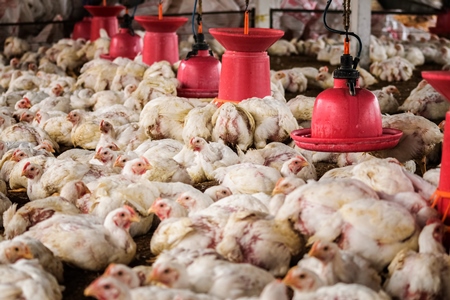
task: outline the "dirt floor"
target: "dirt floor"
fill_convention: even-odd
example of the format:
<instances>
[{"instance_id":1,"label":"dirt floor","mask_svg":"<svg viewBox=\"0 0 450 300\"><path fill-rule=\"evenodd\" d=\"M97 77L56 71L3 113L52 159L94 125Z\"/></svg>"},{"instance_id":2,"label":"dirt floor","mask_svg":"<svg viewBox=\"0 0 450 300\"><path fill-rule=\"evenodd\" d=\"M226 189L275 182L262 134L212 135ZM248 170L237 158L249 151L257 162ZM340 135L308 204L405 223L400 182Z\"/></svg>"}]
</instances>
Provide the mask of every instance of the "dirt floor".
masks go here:
<instances>
[{"instance_id":1,"label":"dirt floor","mask_svg":"<svg viewBox=\"0 0 450 300\"><path fill-rule=\"evenodd\" d=\"M98 272L89 272L67 266L65 266L64 299L71 300L92 299L83 296L83 292L86 287L102 273ZM326 63L315 61L313 57L292 56L288 57L271 57L271 68L275 70L287 69L294 67L312 66L317 68L326 65ZM137 244L137 255L131 266L150 264L150 261L154 258L150 251L149 243L153 232L159 222L156 219L151 230L151 231L145 235L134 238ZM435 70L440 69L440 65L425 65L416 70L412 79L406 82L402 82L394 83L401 92L401 103L405 100L410 93L422 79L420 71L425 70ZM24 204L27 200L26 194L8 194L11 200ZM326 164L319 164L317 167L319 177L327 171L335 166ZM316 96L323 90L317 88L313 89L308 89L304 94L308 96ZM369 89L371 90L378 89L390 84L386 82L380 82ZM287 94L286 97L287 100L294 98L296 94ZM206 186L199 186L199 190L204 190Z\"/></svg>"}]
</instances>

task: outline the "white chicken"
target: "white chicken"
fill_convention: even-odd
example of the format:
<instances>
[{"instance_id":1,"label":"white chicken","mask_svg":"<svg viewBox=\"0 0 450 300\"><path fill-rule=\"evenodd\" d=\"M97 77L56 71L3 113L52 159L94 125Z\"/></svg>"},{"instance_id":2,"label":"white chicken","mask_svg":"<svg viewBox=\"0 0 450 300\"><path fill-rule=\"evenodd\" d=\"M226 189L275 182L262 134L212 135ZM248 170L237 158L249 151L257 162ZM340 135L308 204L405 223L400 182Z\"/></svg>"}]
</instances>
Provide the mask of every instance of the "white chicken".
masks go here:
<instances>
[{"instance_id":1,"label":"white chicken","mask_svg":"<svg viewBox=\"0 0 450 300\"><path fill-rule=\"evenodd\" d=\"M184 120L188 113L194 106L188 99L172 96L162 96L155 99L146 104L141 113L140 116L139 126L143 128L148 137L152 139L158 139L171 138L183 142L183 135L182 137Z\"/></svg>"},{"instance_id":2,"label":"white chicken","mask_svg":"<svg viewBox=\"0 0 450 300\"><path fill-rule=\"evenodd\" d=\"M241 263L246 262L267 270L275 276L284 276L288 270L291 258L302 252L304 247L304 241L302 237L292 229L288 220L273 219L274 217L265 213L252 211L241 211L233 214L229 217L228 221L223 230L223 237L220 243L216 246L216 250L227 259L233 262Z\"/></svg>"},{"instance_id":3,"label":"white chicken","mask_svg":"<svg viewBox=\"0 0 450 300\"><path fill-rule=\"evenodd\" d=\"M90 270L101 270L107 267L108 264L114 262L128 264L134 257L136 250L136 245L128 231L131 223L139 220L134 210L130 206L125 206L111 212L106 218L103 224L94 222L92 218L87 218L81 215L76 216L60 215L56 215L51 218L39 223L31 228L24 235L38 239L56 255L65 262L83 269ZM65 243L60 243L63 238ZM67 236L67 232L73 233Z\"/></svg>"},{"instance_id":4,"label":"white chicken","mask_svg":"<svg viewBox=\"0 0 450 300\"><path fill-rule=\"evenodd\" d=\"M222 186L228 187L233 194L250 194L262 192L270 195L276 183L281 177L280 172L274 168L248 163L242 163L226 167L218 168L215 173L215 179L220 182Z\"/></svg>"},{"instance_id":5,"label":"white chicken","mask_svg":"<svg viewBox=\"0 0 450 300\"><path fill-rule=\"evenodd\" d=\"M441 120L445 118L445 114L450 107L450 103L425 80L422 80L415 89L413 89L408 97L405 101L399 108L400 111L405 111L413 113L413 114L422 116L428 119L435 120Z\"/></svg>"},{"instance_id":6,"label":"white chicken","mask_svg":"<svg viewBox=\"0 0 450 300\"><path fill-rule=\"evenodd\" d=\"M445 229L441 222L432 222L424 227L419 237L419 253L405 249L399 252L388 267L389 275L384 285L385 289L392 297L404 299L413 299L417 297L443 299L447 298L450 292L448 287L449 279L449 269L450 260L442 244ZM425 275L422 280L417 280L416 274Z\"/></svg>"},{"instance_id":7,"label":"white chicken","mask_svg":"<svg viewBox=\"0 0 450 300\"><path fill-rule=\"evenodd\" d=\"M216 104L210 103L203 107L195 107L189 111L185 118L184 123L182 136L185 144L189 143L193 137L200 137L208 141L212 140L211 139L211 134L213 125L211 119L217 108Z\"/></svg>"},{"instance_id":8,"label":"white chicken","mask_svg":"<svg viewBox=\"0 0 450 300\"><path fill-rule=\"evenodd\" d=\"M208 143L206 140L200 137L193 137L189 142L189 147L196 153L195 159L191 166L187 170L189 174L194 182L201 182L207 180L214 180L214 171L219 168L234 165L240 162L239 156L235 153L227 146L221 143L213 142Z\"/></svg>"},{"instance_id":9,"label":"white chicken","mask_svg":"<svg viewBox=\"0 0 450 300\"><path fill-rule=\"evenodd\" d=\"M400 94L398 90L395 86L391 85L384 87L380 90L378 90L372 91L377 98L380 108L381 113L384 114L392 114L397 112L399 105L399 104L395 96Z\"/></svg>"},{"instance_id":10,"label":"white chicken","mask_svg":"<svg viewBox=\"0 0 450 300\"><path fill-rule=\"evenodd\" d=\"M253 144L253 135L255 128L255 121L251 113L240 106L229 102L222 104L212 117L211 121L213 125L212 136L212 140L216 142L222 142L233 147L238 147L244 151Z\"/></svg>"},{"instance_id":11,"label":"white chicken","mask_svg":"<svg viewBox=\"0 0 450 300\"><path fill-rule=\"evenodd\" d=\"M375 62L370 65L370 72L381 79L381 80L390 82L397 81L406 81L410 79L413 74L413 71L415 68L413 64L407 60L399 56L396 56L379 62Z\"/></svg>"},{"instance_id":12,"label":"white chicken","mask_svg":"<svg viewBox=\"0 0 450 300\"><path fill-rule=\"evenodd\" d=\"M254 144L257 149L265 147L268 142L283 142L290 138L290 133L294 130L298 128L298 124L287 105L276 100L272 97L268 96L261 99L256 97L250 98L242 101L237 105L250 113L255 121L255 126L253 138L254 140Z\"/></svg>"}]
</instances>

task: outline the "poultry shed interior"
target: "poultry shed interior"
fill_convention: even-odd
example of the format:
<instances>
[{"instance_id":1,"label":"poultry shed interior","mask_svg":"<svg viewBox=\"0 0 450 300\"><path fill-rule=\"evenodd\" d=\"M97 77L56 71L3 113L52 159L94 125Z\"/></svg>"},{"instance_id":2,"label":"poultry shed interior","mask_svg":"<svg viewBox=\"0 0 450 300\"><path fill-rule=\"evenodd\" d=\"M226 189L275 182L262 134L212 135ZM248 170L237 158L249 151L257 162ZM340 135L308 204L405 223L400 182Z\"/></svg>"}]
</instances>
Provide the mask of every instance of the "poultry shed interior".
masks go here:
<instances>
[{"instance_id":1,"label":"poultry shed interior","mask_svg":"<svg viewBox=\"0 0 450 300\"><path fill-rule=\"evenodd\" d=\"M421 76L423 71L441 71L446 81L450 74L450 0L381 1L371 0L226 0L90 0L82 1L54 0L0 1L0 147L0 299L155 299L159 300L228 299L294 300L307 299L450 299L450 268L448 228L448 178L441 175L449 164L444 159L448 154L443 147L445 120L450 101ZM345 101L330 126L346 128L341 114L349 114L352 135L363 131L366 124L402 133L392 146L362 152L310 150L298 146L291 133L310 128L314 135L314 111L321 94L344 89L345 99L358 95L370 95L374 112L354 111ZM342 33L331 32L324 26L323 11L329 5L327 24ZM338 132L347 140L350 133L340 128Z\"/></svg>"}]
</instances>

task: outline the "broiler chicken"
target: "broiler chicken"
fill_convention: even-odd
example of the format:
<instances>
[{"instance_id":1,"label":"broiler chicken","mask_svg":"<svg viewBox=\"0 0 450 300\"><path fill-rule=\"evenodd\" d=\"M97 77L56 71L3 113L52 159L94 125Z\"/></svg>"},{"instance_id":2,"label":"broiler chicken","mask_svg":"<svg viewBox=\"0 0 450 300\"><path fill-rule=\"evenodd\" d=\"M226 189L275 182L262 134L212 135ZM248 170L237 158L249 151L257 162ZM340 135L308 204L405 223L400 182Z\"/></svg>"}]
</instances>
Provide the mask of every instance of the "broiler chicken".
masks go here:
<instances>
[{"instance_id":1,"label":"broiler chicken","mask_svg":"<svg viewBox=\"0 0 450 300\"><path fill-rule=\"evenodd\" d=\"M298 129L298 124L287 105L278 101L273 98L268 96L261 99L255 97L241 101L238 106L250 113L255 121L255 126L253 138L254 140L254 144L257 149L265 147L268 142L283 142L289 139L291 131Z\"/></svg>"},{"instance_id":2,"label":"broiler chicken","mask_svg":"<svg viewBox=\"0 0 450 300\"><path fill-rule=\"evenodd\" d=\"M153 203L151 207L149 208L148 213L153 213L162 221L169 218L176 218L187 217L188 213L186 209L183 206L171 199L163 198L157 198Z\"/></svg>"},{"instance_id":3,"label":"broiler chicken","mask_svg":"<svg viewBox=\"0 0 450 300\"><path fill-rule=\"evenodd\" d=\"M381 80L390 82L397 81L406 81L410 79L413 74L413 70L415 69L414 65L407 60L399 56L396 56L379 62L375 62L370 65L370 72L381 79Z\"/></svg>"},{"instance_id":4,"label":"broiler chicken","mask_svg":"<svg viewBox=\"0 0 450 300\"><path fill-rule=\"evenodd\" d=\"M142 287L131 289L123 283L114 277L110 276L102 276L90 284L84 291L84 295L93 297L99 299L132 300L136 300L152 298L160 300L182 299L203 300L214 300L216 299L206 295L196 294L188 290L176 289L169 289L161 287L153 286Z\"/></svg>"},{"instance_id":5,"label":"broiler chicken","mask_svg":"<svg viewBox=\"0 0 450 300\"><path fill-rule=\"evenodd\" d=\"M264 213L252 211L243 211L232 214L224 228L222 241L216 247L218 253L222 255L230 261L240 263L246 262L267 270L275 276L284 276L288 270L291 258L302 252L304 247L304 241L301 235L292 230L290 223L286 220L274 219L274 217Z\"/></svg>"},{"instance_id":6,"label":"broiler chicken","mask_svg":"<svg viewBox=\"0 0 450 300\"><path fill-rule=\"evenodd\" d=\"M93 222L92 216L88 217L81 215L72 216L66 215L56 215L32 227L24 235L38 239L58 257L65 262L86 270L101 270L107 267L111 262L128 264L134 257L136 250L136 245L128 231L131 223L139 220L134 210L130 206L125 206L109 213L103 224L97 222Z\"/></svg>"},{"instance_id":7,"label":"broiler chicken","mask_svg":"<svg viewBox=\"0 0 450 300\"><path fill-rule=\"evenodd\" d=\"M234 299L244 296L255 296L260 294L264 286L275 279L270 273L252 265L244 263L240 264L231 263L223 260L219 260L212 256L201 256L187 266L175 261L156 261L149 279L159 282L170 288L186 289L187 288L197 292L206 293L222 299Z\"/></svg>"},{"instance_id":8,"label":"broiler chicken","mask_svg":"<svg viewBox=\"0 0 450 300\"><path fill-rule=\"evenodd\" d=\"M400 111L406 111L418 115L422 116L428 119L435 120L441 120L445 118L445 114L450 107L450 103L425 80L422 80L415 89L413 89L408 97L405 101L399 108Z\"/></svg>"},{"instance_id":9,"label":"broiler chicken","mask_svg":"<svg viewBox=\"0 0 450 300\"><path fill-rule=\"evenodd\" d=\"M384 114L391 114L396 113L399 107L399 104L395 96L400 94L398 90L395 86L391 85L384 87L380 90L378 90L372 91L377 98L380 108L381 113Z\"/></svg>"},{"instance_id":10,"label":"broiler chicken","mask_svg":"<svg viewBox=\"0 0 450 300\"><path fill-rule=\"evenodd\" d=\"M189 111L194 107L190 101L186 98L182 98L171 96L162 96L155 99L146 104L141 113L140 116L139 126L143 128L148 137L152 139L158 139L171 138L183 142L183 135L182 137L184 120Z\"/></svg>"},{"instance_id":11,"label":"broiler chicken","mask_svg":"<svg viewBox=\"0 0 450 300\"><path fill-rule=\"evenodd\" d=\"M287 177L292 176L300 178L306 181L310 179L317 180L316 170L313 164L310 164L303 155L299 154L298 155L284 162L282 168L281 166L280 172L283 177Z\"/></svg>"},{"instance_id":12,"label":"broiler chicken","mask_svg":"<svg viewBox=\"0 0 450 300\"><path fill-rule=\"evenodd\" d=\"M340 283L330 286L324 286L323 282L318 277L316 274L308 269L295 266L288 273L283 280L283 283L293 288L294 292L293 300L314 300L325 299L342 300L353 299L382 300L389 300L390 298L385 292L381 290L377 293L371 289L359 284L350 284Z\"/></svg>"},{"instance_id":13,"label":"broiler chicken","mask_svg":"<svg viewBox=\"0 0 450 300\"><path fill-rule=\"evenodd\" d=\"M184 123L182 136L186 145L190 142L192 138L196 137L200 137L208 141L212 140L211 139L211 135L213 126L211 119L217 108L216 104L211 103L203 107L195 107L189 111L185 118Z\"/></svg>"},{"instance_id":14,"label":"broiler chicken","mask_svg":"<svg viewBox=\"0 0 450 300\"><path fill-rule=\"evenodd\" d=\"M419 298L430 299L444 299L448 298L450 291L448 286L449 282L449 271L450 259L443 246L442 242L445 230L442 223L438 222L432 222L424 227L419 237L419 253L406 249L400 251L392 261L388 268L389 274L384 286L387 292L393 297L403 299L415 299ZM418 281L418 276L423 279Z\"/></svg>"},{"instance_id":15,"label":"broiler chicken","mask_svg":"<svg viewBox=\"0 0 450 300\"><path fill-rule=\"evenodd\" d=\"M57 279L60 283L64 282L63 271L63 265L60 259L56 258L53 253L38 240L30 237L22 236L18 236L11 240L6 240L0 243L0 248L4 249L4 253L10 264L21 258L30 259L37 259L43 268Z\"/></svg>"},{"instance_id":16,"label":"broiler chicken","mask_svg":"<svg viewBox=\"0 0 450 300\"><path fill-rule=\"evenodd\" d=\"M250 194L262 192L270 195L276 183L281 177L280 172L274 168L248 163L242 163L226 167L218 168L215 172L215 179L225 186L229 188L233 194Z\"/></svg>"},{"instance_id":17,"label":"broiler chicken","mask_svg":"<svg viewBox=\"0 0 450 300\"><path fill-rule=\"evenodd\" d=\"M222 142L233 147L238 147L243 151L244 151L253 144L253 133L255 129L255 121L251 113L240 106L229 102L228 102L221 105L216 111L212 117L211 121L213 125L212 140L216 142Z\"/></svg>"},{"instance_id":18,"label":"broiler chicken","mask_svg":"<svg viewBox=\"0 0 450 300\"><path fill-rule=\"evenodd\" d=\"M354 283L366 286L377 292L381 289L381 279L377 272L373 269L372 269L367 261L361 257L351 252L342 250L335 243L320 241L316 241L309 252L307 258L299 261L298 266L302 267L309 258L318 259L322 264L317 273L326 284L327 285L333 285L340 282L350 284ZM308 262L306 262L306 267L308 266Z\"/></svg>"},{"instance_id":19,"label":"broiler chicken","mask_svg":"<svg viewBox=\"0 0 450 300\"><path fill-rule=\"evenodd\" d=\"M189 147L196 153L195 159L191 166L187 170L189 174L194 182L201 182L207 180L214 180L214 171L219 168L234 165L240 162L239 156L235 153L227 146L221 143L213 142L208 143L206 140L200 137L193 137L189 142Z\"/></svg>"},{"instance_id":20,"label":"broiler chicken","mask_svg":"<svg viewBox=\"0 0 450 300\"><path fill-rule=\"evenodd\" d=\"M101 133L99 129L99 124L95 122L89 120L85 120L81 112L74 110L68 114L67 119L72 122L73 126L71 133L71 137L73 146L78 147L85 149L96 149L97 144L100 139Z\"/></svg>"},{"instance_id":21,"label":"broiler chicken","mask_svg":"<svg viewBox=\"0 0 450 300\"><path fill-rule=\"evenodd\" d=\"M12 299L37 299L62 300L62 290L54 276L44 270L37 260L20 259L13 264L0 265L0 284L2 296L11 295ZM12 295L9 293L13 292Z\"/></svg>"}]
</instances>

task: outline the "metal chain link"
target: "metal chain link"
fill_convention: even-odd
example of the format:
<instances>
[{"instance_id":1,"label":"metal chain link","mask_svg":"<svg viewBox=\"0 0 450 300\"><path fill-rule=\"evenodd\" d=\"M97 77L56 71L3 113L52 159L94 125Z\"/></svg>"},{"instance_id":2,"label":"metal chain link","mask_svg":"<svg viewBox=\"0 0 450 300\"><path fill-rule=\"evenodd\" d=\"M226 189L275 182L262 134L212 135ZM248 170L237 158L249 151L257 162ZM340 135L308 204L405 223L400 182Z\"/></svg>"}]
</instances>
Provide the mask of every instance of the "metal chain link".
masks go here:
<instances>
[{"instance_id":1,"label":"metal chain link","mask_svg":"<svg viewBox=\"0 0 450 300\"><path fill-rule=\"evenodd\" d=\"M351 5L351 0L344 0L343 3L343 18L344 28L346 32L348 32L350 27L350 23Z\"/></svg>"}]
</instances>

